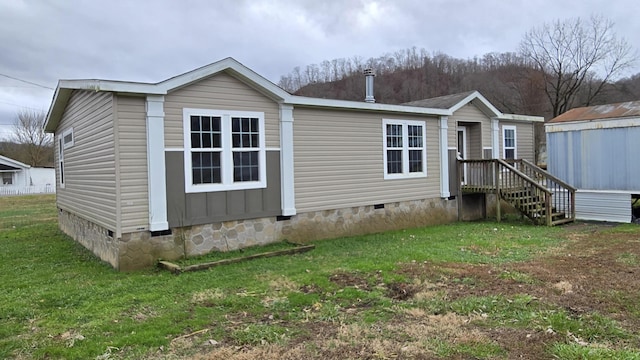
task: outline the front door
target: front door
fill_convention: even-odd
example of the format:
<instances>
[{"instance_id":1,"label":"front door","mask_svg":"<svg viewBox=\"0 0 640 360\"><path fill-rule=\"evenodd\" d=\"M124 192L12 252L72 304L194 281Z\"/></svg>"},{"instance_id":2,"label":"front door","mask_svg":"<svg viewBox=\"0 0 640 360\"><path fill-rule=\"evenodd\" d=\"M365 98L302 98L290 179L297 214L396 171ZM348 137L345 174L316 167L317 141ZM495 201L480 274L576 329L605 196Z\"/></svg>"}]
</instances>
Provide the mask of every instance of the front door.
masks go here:
<instances>
[{"instance_id":1,"label":"front door","mask_svg":"<svg viewBox=\"0 0 640 360\"><path fill-rule=\"evenodd\" d=\"M457 126L457 154L459 159L467 159L467 148L466 143L467 145L466 126ZM461 178L462 184L465 184L465 181L467 173L467 168L466 164L463 168L463 173L461 174Z\"/></svg>"}]
</instances>

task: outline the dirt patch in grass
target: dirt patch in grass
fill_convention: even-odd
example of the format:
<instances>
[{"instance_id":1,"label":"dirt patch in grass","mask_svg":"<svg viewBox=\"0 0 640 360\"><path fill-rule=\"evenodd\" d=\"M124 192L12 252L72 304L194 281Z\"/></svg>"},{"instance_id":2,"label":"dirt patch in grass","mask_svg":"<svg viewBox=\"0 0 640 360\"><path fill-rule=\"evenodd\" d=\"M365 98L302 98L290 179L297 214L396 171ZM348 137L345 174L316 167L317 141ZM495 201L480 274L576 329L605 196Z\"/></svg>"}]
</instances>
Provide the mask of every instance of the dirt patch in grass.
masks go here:
<instances>
[{"instance_id":1,"label":"dirt patch in grass","mask_svg":"<svg viewBox=\"0 0 640 360\"><path fill-rule=\"evenodd\" d=\"M640 351L640 304L640 240L636 232L620 232L608 225L578 224L565 228L567 242L530 261L498 265L458 263L402 263L395 272L406 280L384 284L383 295L394 302L383 310L393 314L390 318L364 323L359 316L376 308L364 308L340 313L340 317L327 322L315 317L297 321L291 320L276 323L282 328L294 329L282 343L267 342L244 346L226 339L207 343L205 338L198 340L200 352L195 359L449 359L503 358L514 359L555 359L549 348L556 343L578 344L582 346L602 346L588 343L568 330L558 331L541 323L528 323L521 319L504 319L499 323L488 314L472 309L467 313L450 308L451 304L476 299L505 299L506 306L516 299L525 299L521 306L525 312L550 311L563 314L570 322L598 315L614 320L618 327L629 335L618 337L614 343L603 341L607 348ZM355 288L366 292L380 289L382 280L379 274L339 271L329 276L330 282L341 288ZM317 285L299 285L282 281L272 287L320 295L320 299L331 298ZM229 330L237 330L255 324L274 324L270 319L237 317L229 320ZM426 304L444 304L436 312ZM600 341L597 334L592 342Z\"/></svg>"},{"instance_id":2,"label":"dirt patch in grass","mask_svg":"<svg viewBox=\"0 0 640 360\"><path fill-rule=\"evenodd\" d=\"M341 271L331 275L329 278L330 281L341 287L353 287L357 289L366 290L370 290L371 286L368 279L365 275L357 273L351 272Z\"/></svg>"}]
</instances>

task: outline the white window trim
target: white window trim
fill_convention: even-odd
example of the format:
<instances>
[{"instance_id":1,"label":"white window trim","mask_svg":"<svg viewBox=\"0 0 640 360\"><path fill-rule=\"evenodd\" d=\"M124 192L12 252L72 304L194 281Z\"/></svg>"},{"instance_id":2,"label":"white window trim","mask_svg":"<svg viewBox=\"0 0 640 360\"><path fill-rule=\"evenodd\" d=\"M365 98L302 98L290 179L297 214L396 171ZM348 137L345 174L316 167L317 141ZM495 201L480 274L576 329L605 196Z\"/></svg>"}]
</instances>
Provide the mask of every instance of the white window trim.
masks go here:
<instances>
[{"instance_id":1,"label":"white window trim","mask_svg":"<svg viewBox=\"0 0 640 360\"><path fill-rule=\"evenodd\" d=\"M62 138L63 148L66 149L73 147L75 142L75 138L72 126L71 128L67 129L66 130L62 132ZM70 134L71 136L71 141L69 142L65 142L65 137Z\"/></svg>"},{"instance_id":2,"label":"white window trim","mask_svg":"<svg viewBox=\"0 0 640 360\"><path fill-rule=\"evenodd\" d=\"M426 137L427 127L425 121L387 119L383 119L382 129L383 131L383 158L384 180L402 179L427 177L427 157L426 146L427 148ZM399 174L388 174L387 155L387 134L386 129L388 124L398 125L402 125L403 145L402 149L403 159L403 173ZM408 133L407 129L409 125L416 126L421 126L423 130L422 133L422 153L423 171L419 172L409 172L409 150Z\"/></svg>"},{"instance_id":3,"label":"white window trim","mask_svg":"<svg viewBox=\"0 0 640 360\"><path fill-rule=\"evenodd\" d=\"M516 126L510 125L503 125L502 130L502 149L503 147L502 155L502 159L506 159L506 149L507 151L506 142L506 130L513 130L514 138L514 144L513 148L514 152L514 159L518 159L517 152L517 133ZM508 148L511 149L511 147Z\"/></svg>"},{"instance_id":4,"label":"white window trim","mask_svg":"<svg viewBox=\"0 0 640 360\"><path fill-rule=\"evenodd\" d=\"M239 111L211 109L183 108L183 117L184 153L185 191L187 193L211 192L222 191L266 188L267 184L266 179L266 160L265 129L264 112ZM222 132L221 143L222 147L221 154L221 162L222 182L219 184L193 184L192 173L192 159L191 154L193 150L191 147L190 118L192 115L209 116L217 116L221 117L221 128ZM259 137L260 147L256 149L258 151L259 167L259 181L233 182L233 155L231 137L231 117L249 117L258 118L259 124Z\"/></svg>"}]
</instances>

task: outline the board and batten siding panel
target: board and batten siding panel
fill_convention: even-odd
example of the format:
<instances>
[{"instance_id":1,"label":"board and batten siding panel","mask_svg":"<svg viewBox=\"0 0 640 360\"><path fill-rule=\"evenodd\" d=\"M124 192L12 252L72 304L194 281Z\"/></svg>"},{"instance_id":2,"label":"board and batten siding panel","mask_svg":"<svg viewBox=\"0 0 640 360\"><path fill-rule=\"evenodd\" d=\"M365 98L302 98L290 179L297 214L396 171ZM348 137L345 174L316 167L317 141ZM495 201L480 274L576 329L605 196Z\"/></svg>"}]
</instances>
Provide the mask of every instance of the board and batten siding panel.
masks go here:
<instances>
[{"instance_id":1,"label":"board and batten siding panel","mask_svg":"<svg viewBox=\"0 0 640 360\"><path fill-rule=\"evenodd\" d=\"M491 119L474 105L471 103L465 105L456 111L454 113L450 118L454 120L453 125L449 122L449 145L450 147L457 143L457 131L456 127L458 123L465 122L479 123L481 134L481 141L480 148L487 146L491 146Z\"/></svg>"},{"instance_id":2,"label":"board and batten siding panel","mask_svg":"<svg viewBox=\"0 0 640 360\"><path fill-rule=\"evenodd\" d=\"M525 159L535 164L534 128L534 124L530 122L513 122L501 120L499 125L500 129L499 133L500 139L500 157L503 157L504 140L503 133L503 126L516 126L516 139L517 159Z\"/></svg>"},{"instance_id":3,"label":"board and batten siding panel","mask_svg":"<svg viewBox=\"0 0 640 360\"><path fill-rule=\"evenodd\" d=\"M351 111L325 110L295 107L294 112L294 163L296 208L299 213L314 211L344 208L402 201L439 197L440 193L438 120L434 118L424 118ZM407 179L384 180L384 176L382 119L389 119L426 121L427 177Z\"/></svg>"},{"instance_id":4,"label":"board and batten siding panel","mask_svg":"<svg viewBox=\"0 0 640 360\"><path fill-rule=\"evenodd\" d=\"M56 166L57 188L57 203L59 207L112 231L116 230L116 190L114 136L113 121L113 95L109 93L76 90L72 93L56 133L56 164L58 164L59 144L58 137L67 129L73 127L74 145L64 150L65 187L61 188L59 184L59 168Z\"/></svg>"},{"instance_id":5,"label":"board and batten siding panel","mask_svg":"<svg viewBox=\"0 0 640 360\"><path fill-rule=\"evenodd\" d=\"M183 108L197 108L223 110L265 112L265 143L268 148L280 148L279 125L279 107L277 103L229 74L223 72L171 92L165 96L164 108L165 116L165 146L171 148L183 148Z\"/></svg>"},{"instance_id":6,"label":"board and batten siding panel","mask_svg":"<svg viewBox=\"0 0 640 360\"><path fill-rule=\"evenodd\" d=\"M117 103L120 176L121 210L121 222L122 232L126 233L149 229L148 179L147 166L146 117L145 97L117 96Z\"/></svg>"}]
</instances>

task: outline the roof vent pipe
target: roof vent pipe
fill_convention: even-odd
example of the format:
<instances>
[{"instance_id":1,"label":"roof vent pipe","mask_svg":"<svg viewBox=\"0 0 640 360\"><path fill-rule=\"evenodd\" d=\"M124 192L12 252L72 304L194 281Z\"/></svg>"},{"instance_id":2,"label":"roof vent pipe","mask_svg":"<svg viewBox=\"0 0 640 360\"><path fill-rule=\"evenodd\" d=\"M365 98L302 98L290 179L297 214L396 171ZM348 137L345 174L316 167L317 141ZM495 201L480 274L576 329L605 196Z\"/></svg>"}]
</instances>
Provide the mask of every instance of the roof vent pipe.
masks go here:
<instances>
[{"instance_id":1,"label":"roof vent pipe","mask_svg":"<svg viewBox=\"0 0 640 360\"><path fill-rule=\"evenodd\" d=\"M370 103L374 103L375 99L373 94L374 90L373 88L374 84L374 79L375 75L372 69L368 68L364 70L365 80L366 93L365 100L363 101Z\"/></svg>"}]
</instances>

